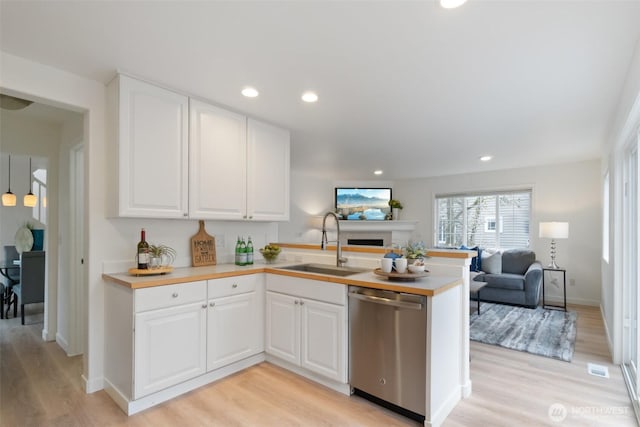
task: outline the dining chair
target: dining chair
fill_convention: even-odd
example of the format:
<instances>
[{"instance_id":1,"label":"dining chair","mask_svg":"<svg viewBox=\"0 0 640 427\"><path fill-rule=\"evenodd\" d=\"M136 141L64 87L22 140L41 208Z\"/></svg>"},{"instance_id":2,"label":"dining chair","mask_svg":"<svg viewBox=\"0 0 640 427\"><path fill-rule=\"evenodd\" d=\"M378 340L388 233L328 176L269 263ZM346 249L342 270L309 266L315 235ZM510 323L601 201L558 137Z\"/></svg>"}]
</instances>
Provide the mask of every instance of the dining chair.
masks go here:
<instances>
[{"instance_id":1,"label":"dining chair","mask_svg":"<svg viewBox=\"0 0 640 427\"><path fill-rule=\"evenodd\" d=\"M20 304L21 318L21 323L25 325L25 317L24 306L30 304L44 302L45 290L45 251L32 251L28 252L23 252L21 256L20 283L13 286L13 292L17 300L17 305ZM14 317L16 314L16 305L14 308Z\"/></svg>"},{"instance_id":2,"label":"dining chair","mask_svg":"<svg viewBox=\"0 0 640 427\"><path fill-rule=\"evenodd\" d=\"M6 263L9 263L15 260L20 260L20 255L17 251L16 247L13 245L4 245L4 258ZM8 273L12 281L19 282L19 273L14 271L15 270L10 270Z\"/></svg>"},{"instance_id":3,"label":"dining chair","mask_svg":"<svg viewBox=\"0 0 640 427\"><path fill-rule=\"evenodd\" d=\"M5 318L5 303L7 307L6 311L7 317L12 305L14 303L14 313L16 313L17 307L13 291L13 286L19 282L20 278L19 269L7 269L5 274L9 277L2 277L2 281L0 284L0 319ZM15 260L19 260L20 256L14 245L4 245L4 262L8 264L12 263Z\"/></svg>"}]
</instances>

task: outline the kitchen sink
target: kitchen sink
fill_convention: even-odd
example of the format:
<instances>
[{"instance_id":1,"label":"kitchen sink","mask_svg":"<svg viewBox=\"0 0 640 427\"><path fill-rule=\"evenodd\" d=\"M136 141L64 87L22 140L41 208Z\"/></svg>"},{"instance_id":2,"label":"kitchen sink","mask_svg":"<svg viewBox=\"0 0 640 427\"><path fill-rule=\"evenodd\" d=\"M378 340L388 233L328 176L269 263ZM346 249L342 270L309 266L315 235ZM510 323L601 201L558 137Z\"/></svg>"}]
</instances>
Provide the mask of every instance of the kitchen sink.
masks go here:
<instances>
[{"instance_id":1,"label":"kitchen sink","mask_svg":"<svg viewBox=\"0 0 640 427\"><path fill-rule=\"evenodd\" d=\"M348 267L340 267L322 264L299 264L295 265L283 267L279 267L279 269L312 273L332 275L341 277L348 276L364 272L369 270L364 269Z\"/></svg>"}]
</instances>

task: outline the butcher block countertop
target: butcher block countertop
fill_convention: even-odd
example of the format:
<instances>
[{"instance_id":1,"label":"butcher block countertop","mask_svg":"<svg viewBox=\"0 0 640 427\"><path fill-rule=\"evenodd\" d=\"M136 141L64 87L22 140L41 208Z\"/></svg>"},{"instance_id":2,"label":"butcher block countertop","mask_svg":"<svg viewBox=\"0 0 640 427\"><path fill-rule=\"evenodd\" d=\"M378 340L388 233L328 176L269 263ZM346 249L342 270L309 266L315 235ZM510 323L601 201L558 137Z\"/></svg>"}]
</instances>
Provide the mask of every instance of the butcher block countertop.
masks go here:
<instances>
[{"instance_id":1,"label":"butcher block countertop","mask_svg":"<svg viewBox=\"0 0 640 427\"><path fill-rule=\"evenodd\" d=\"M429 276L410 281L392 281L377 275L371 270L343 277L326 274L286 270L279 268L302 263L287 262L279 264L255 264L251 266L237 266L233 264L223 264L211 266L175 268L172 272L160 275L134 276L127 273L103 274L103 279L132 289L136 289L205 280L254 274L264 272L268 273L322 281L409 293L428 296L434 296L451 288L462 284L462 278L450 276Z\"/></svg>"}]
</instances>

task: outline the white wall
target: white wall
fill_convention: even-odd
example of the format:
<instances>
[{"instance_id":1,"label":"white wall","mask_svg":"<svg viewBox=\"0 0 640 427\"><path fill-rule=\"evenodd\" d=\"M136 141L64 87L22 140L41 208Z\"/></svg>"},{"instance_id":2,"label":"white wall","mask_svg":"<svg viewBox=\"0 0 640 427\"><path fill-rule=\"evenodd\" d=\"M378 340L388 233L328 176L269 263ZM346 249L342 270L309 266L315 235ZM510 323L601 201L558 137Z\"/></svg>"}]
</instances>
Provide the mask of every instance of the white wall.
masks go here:
<instances>
[{"instance_id":1,"label":"white wall","mask_svg":"<svg viewBox=\"0 0 640 427\"><path fill-rule=\"evenodd\" d=\"M622 255L622 244L628 236L623 235L621 226L624 191L623 170L623 159L625 146L633 135L637 135L640 130L640 39L636 46L621 96L611 133L605 147L601 168L601 177L609 173L609 185L610 203L609 210L610 224L609 247L609 263L600 258L602 269L602 302L601 309L603 313L606 331L610 350L612 354L614 363L622 363L623 300L622 283L623 260Z\"/></svg>"},{"instance_id":2,"label":"white wall","mask_svg":"<svg viewBox=\"0 0 640 427\"><path fill-rule=\"evenodd\" d=\"M291 194L290 222L280 224L278 240L282 242L299 242L320 244L321 238L321 232L317 229L311 229L310 218L324 215L327 211L335 211L334 191L335 187L393 187L393 181L343 181L335 180L330 176L324 177L292 171L290 188ZM333 229L334 225L329 226Z\"/></svg>"}]
</instances>

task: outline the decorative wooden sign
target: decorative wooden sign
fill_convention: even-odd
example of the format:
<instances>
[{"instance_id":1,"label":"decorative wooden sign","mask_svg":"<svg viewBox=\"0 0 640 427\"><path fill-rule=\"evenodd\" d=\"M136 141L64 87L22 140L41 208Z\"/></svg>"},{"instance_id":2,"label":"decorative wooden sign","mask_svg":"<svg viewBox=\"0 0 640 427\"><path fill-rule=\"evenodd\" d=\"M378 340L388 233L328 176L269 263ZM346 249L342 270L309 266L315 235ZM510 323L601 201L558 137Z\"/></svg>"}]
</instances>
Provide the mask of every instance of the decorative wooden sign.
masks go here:
<instances>
[{"instance_id":1,"label":"decorative wooden sign","mask_svg":"<svg viewBox=\"0 0 640 427\"><path fill-rule=\"evenodd\" d=\"M216 256L215 241L214 237L206 233L203 220L199 220L199 231L191 239L192 266L197 267L197 266L216 265Z\"/></svg>"}]
</instances>

